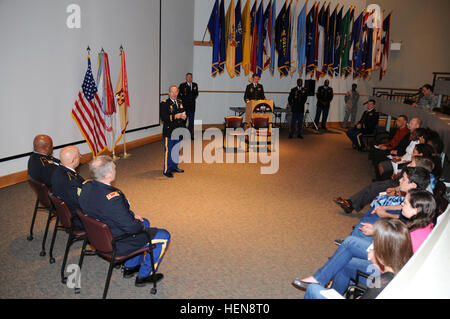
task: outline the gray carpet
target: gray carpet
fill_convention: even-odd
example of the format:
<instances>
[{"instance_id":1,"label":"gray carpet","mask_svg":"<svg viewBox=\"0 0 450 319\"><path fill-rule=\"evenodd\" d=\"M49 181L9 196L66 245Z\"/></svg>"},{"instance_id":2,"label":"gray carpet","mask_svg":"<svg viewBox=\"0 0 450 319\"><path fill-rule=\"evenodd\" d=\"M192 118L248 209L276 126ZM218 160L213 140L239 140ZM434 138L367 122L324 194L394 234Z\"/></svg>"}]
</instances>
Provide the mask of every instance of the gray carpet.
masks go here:
<instances>
[{"instance_id":1,"label":"gray carpet","mask_svg":"<svg viewBox=\"0 0 450 319\"><path fill-rule=\"evenodd\" d=\"M167 229L171 234L172 240L159 269L166 276L158 285L158 294L149 295L150 287L138 288L134 286L134 279L123 279L120 270L114 270L107 298L177 298L286 299L303 298L304 293L290 285L294 278L310 275L335 252L334 239L345 237L362 214L345 215L331 200L336 195L349 196L370 182L372 175L366 153L355 152L342 130L332 128L330 133L317 134L306 131L304 140L287 138L287 132L281 131L279 154L279 171L273 175L260 175L261 163L227 164L186 163L179 166L186 170L171 180L162 176L163 153L162 141L129 151L131 158L118 161L116 186L125 193L134 212L149 219L153 226ZM38 214L33 241L26 241L36 197L26 182L0 189L0 298L49 298L88 299L101 298L108 267L107 262L96 256L87 256L84 261L81 277L81 294L77 295L60 281L60 270L67 234L59 231L54 250L56 264L49 264L48 256L39 257L46 217L44 213ZM81 250L81 241L72 246L68 264L76 264ZM89 177L87 165L82 165L80 172L85 178ZM48 252L53 226L46 243Z\"/></svg>"}]
</instances>

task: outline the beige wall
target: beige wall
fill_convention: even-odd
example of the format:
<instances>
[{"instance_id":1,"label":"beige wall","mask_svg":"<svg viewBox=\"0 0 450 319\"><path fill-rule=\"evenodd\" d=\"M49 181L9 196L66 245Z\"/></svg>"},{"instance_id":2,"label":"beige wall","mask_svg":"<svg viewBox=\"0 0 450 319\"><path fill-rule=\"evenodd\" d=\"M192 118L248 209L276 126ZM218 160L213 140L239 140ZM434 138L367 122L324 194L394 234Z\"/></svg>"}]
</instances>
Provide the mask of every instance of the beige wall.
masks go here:
<instances>
[{"instance_id":1,"label":"beige wall","mask_svg":"<svg viewBox=\"0 0 450 319\"><path fill-rule=\"evenodd\" d=\"M402 41L401 51L390 51L388 71L382 81L378 80L378 71L374 72L372 80L367 83L371 86L380 86L406 88L417 88L426 83L432 83L433 77L432 72L450 72L450 44L449 40L450 20L448 16L450 9L450 1L446 0L373 0L386 12L393 10L391 24L391 40ZM373 2L367 0L367 5Z\"/></svg>"}]
</instances>

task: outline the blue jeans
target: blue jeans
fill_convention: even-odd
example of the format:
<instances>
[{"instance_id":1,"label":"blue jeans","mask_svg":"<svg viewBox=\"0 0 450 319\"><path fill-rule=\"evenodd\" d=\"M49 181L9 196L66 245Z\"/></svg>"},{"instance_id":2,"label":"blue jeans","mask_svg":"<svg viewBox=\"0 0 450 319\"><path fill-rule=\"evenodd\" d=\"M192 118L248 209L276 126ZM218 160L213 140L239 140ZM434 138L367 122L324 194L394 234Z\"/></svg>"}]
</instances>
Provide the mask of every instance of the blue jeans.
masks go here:
<instances>
[{"instance_id":1,"label":"blue jeans","mask_svg":"<svg viewBox=\"0 0 450 319\"><path fill-rule=\"evenodd\" d=\"M346 291L347 288L350 283L350 279L356 279L357 269L373 276L378 276L382 273L366 258L365 259L357 258L352 258L348 264L342 269L337 273L333 280L331 288L335 289L337 291L342 294ZM360 277L360 283L361 283L367 286L370 285L365 277Z\"/></svg>"},{"instance_id":2,"label":"blue jeans","mask_svg":"<svg viewBox=\"0 0 450 319\"><path fill-rule=\"evenodd\" d=\"M165 173L169 173L173 171L178 168L180 146L179 142L181 141L178 139L173 139L166 137L164 139L164 167L163 172Z\"/></svg>"},{"instance_id":3,"label":"blue jeans","mask_svg":"<svg viewBox=\"0 0 450 319\"><path fill-rule=\"evenodd\" d=\"M304 294L304 299L328 299L319 293L327 289L318 284L311 284L307 289L305 295Z\"/></svg>"},{"instance_id":4,"label":"blue jeans","mask_svg":"<svg viewBox=\"0 0 450 319\"><path fill-rule=\"evenodd\" d=\"M157 247L153 248L155 273L158 268L162 258L170 241L170 235L168 231L164 229L158 229L157 233L152 240L152 243ZM141 265L138 275L141 279L148 276L152 273L152 268L150 254L146 252L145 257L143 253L130 259L125 262L125 267L128 268L137 267L135 266ZM150 228L150 224L148 220L144 218L144 228ZM143 248L148 246L148 244L143 247Z\"/></svg>"},{"instance_id":5,"label":"blue jeans","mask_svg":"<svg viewBox=\"0 0 450 319\"><path fill-rule=\"evenodd\" d=\"M291 123L290 128L289 136L293 136L295 132L296 124L297 122L298 124L298 131L297 136L302 136L302 127L304 114L300 112L293 112L292 115Z\"/></svg>"},{"instance_id":6,"label":"blue jeans","mask_svg":"<svg viewBox=\"0 0 450 319\"><path fill-rule=\"evenodd\" d=\"M376 213L372 214L372 213L374 209L372 208L371 208L360 221L355 227L355 228L350 235L353 236L365 239L366 240L372 242L372 238L373 237L364 235L360 229L358 228L363 227L361 223L365 223L374 224L380 218ZM401 212L401 210L386 210L388 213L393 214L399 215Z\"/></svg>"},{"instance_id":7,"label":"blue jeans","mask_svg":"<svg viewBox=\"0 0 450 319\"><path fill-rule=\"evenodd\" d=\"M348 264L353 257L361 258L362 259L367 258L367 249L370 245L370 242L360 238L352 236L348 236L344 241L339 247L330 259L326 262L324 266L319 269L313 276L323 287L342 269Z\"/></svg>"}]
</instances>

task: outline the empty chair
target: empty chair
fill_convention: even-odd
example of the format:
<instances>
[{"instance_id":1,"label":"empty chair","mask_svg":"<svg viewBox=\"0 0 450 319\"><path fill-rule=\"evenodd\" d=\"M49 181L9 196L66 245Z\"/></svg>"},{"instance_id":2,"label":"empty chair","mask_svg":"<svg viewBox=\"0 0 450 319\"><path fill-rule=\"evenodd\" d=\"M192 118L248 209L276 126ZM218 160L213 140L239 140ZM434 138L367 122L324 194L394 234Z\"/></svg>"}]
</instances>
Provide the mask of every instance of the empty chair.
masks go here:
<instances>
[{"instance_id":1,"label":"empty chair","mask_svg":"<svg viewBox=\"0 0 450 319\"><path fill-rule=\"evenodd\" d=\"M26 240L30 240L29 241L33 240L33 230L36 217L38 210L45 210L48 214L48 216L42 244L42 249L39 256L45 256L46 254L45 249L45 245L48 232L49 225L53 217L55 217L54 207L48 195L49 191L48 187L45 184L33 179L33 178L29 177L29 183L32 189L33 189L37 196L31 224L30 229L30 233ZM43 206L39 206L40 203Z\"/></svg>"},{"instance_id":2,"label":"empty chair","mask_svg":"<svg viewBox=\"0 0 450 319\"><path fill-rule=\"evenodd\" d=\"M137 255L147 252L150 254L152 269L152 274L155 274L154 258L153 251L154 246L151 239L150 233L145 230L135 233L125 234L114 238L109 228L106 224L86 215L82 212L79 209L77 213L80 218L84 226L87 235L83 243L79 264L80 269L81 269L85 253L86 253L86 246L88 242L95 248L97 254L110 262L110 263L103 294L103 299L106 298L112 273L114 267ZM147 236L149 245L143 248L137 250L126 256L116 256L116 243L121 240L144 232ZM157 290L156 287L157 283L156 280L157 276L155 275L154 276L153 286L150 291L152 294L156 294ZM75 290L76 294L80 290Z\"/></svg>"},{"instance_id":3,"label":"empty chair","mask_svg":"<svg viewBox=\"0 0 450 319\"><path fill-rule=\"evenodd\" d=\"M271 152L271 126L272 124L267 117L253 117L251 120L251 143L257 147L258 150L259 146L259 141L263 140L267 146L267 150Z\"/></svg>"},{"instance_id":4,"label":"empty chair","mask_svg":"<svg viewBox=\"0 0 450 319\"><path fill-rule=\"evenodd\" d=\"M228 147L228 137L231 136L233 140L233 147L234 145L234 139L236 136L239 141L239 148L243 138L244 140L244 144L247 144L247 132L244 131L243 118L242 116L227 116L226 118L225 116L224 132L223 137L224 135L224 141L223 146L226 150Z\"/></svg>"}]
</instances>

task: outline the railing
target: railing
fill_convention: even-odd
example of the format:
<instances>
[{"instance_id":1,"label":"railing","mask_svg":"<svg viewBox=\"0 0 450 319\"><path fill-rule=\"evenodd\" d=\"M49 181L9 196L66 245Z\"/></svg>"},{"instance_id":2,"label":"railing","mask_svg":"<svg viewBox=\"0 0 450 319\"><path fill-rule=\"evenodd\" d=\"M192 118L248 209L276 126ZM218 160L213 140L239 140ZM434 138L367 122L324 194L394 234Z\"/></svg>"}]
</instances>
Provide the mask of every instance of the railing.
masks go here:
<instances>
[{"instance_id":1,"label":"railing","mask_svg":"<svg viewBox=\"0 0 450 319\"><path fill-rule=\"evenodd\" d=\"M419 90L417 89L392 88L384 87L373 87L372 91L372 95L375 96L380 97L399 102L403 102L408 99L411 99L419 94Z\"/></svg>"}]
</instances>

